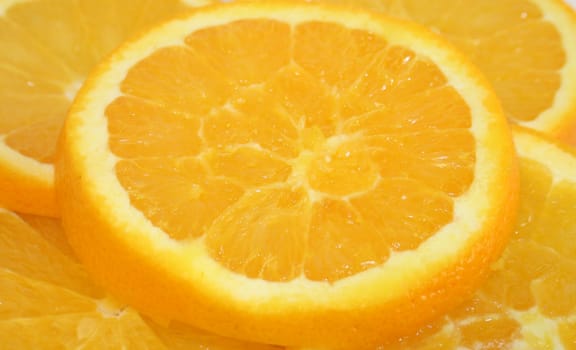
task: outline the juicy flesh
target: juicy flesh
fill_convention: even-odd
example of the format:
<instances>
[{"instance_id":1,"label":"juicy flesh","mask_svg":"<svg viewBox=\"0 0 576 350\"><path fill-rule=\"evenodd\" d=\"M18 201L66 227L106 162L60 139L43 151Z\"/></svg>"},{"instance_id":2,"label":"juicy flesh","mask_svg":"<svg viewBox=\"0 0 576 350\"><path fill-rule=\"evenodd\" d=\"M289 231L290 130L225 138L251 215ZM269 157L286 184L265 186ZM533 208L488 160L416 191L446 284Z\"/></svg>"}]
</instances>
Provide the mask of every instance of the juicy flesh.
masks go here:
<instances>
[{"instance_id":1,"label":"juicy flesh","mask_svg":"<svg viewBox=\"0 0 576 350\"><path fill-rule=\"evenodd\" d=\"M252 349L271 350L275 347L244 342L212 335L192 328L179 325L161 326L145 319L133 309L117 304L106 297L104 293L89 280L83 268L72 256L59 222L53 219L31 216L20 217L12 213L0 210L0 309L0 337L3 347L9 349L150 349L167 350L190 349Z\"/></svg>"},{"instance_id":2,"label":"juicy flesh","mask_svg":"<svg viewBox=\"0 0 576 350\"><path fill-rule=\"evenodd\" d=\"M518 121L532 121L552 106L561 84L561 71L567 60L559 32L543 15L541 10L529 0L490 0L478 1L448 0L435 1L413 0L316 0L322 2L364 6L369 9L412 20L424 25L447 38L467 55L483 72L493 85L509 118Z\"/></svg>"},{"instance_id":3,"label":"juicy flesh","mask_svg":"<svg viewBox=\"0 0 576 350\"><path fill-rule=\"evenodd\" d=\"M57 138L68 108L78 88L90 70L102 57L113 49L127 37L157 21L184 9L183 5L174 0L136 0L132 1L66 0L43 1L33 0L14 4L6 10L0 18L0 138L9 147L25 156L43 163L50 163L54 161Z\"/></svg>"},{"instance_id":4,"label":"juicy flesh","mask_svg":"<svg viewBox=\"0 0 576 350\"><path fill-rule=\"evenodd\" d=\"M495 266L494 274L473 298L447 316L446 320L424 327L414 339L407 339L397 349L432 349L443 343L443 349L473 348L480 349L509 349L514 343L521 348L526 343L533 348L572 348L576 337L576 313L573 289L576 285L576 250L570 237L576 224L574 217L565 213L572 213L576 204L576 186L574 182L555 181L550 170L538 163L525 159L521 162L522 206L515 235L502 258ZM110 346L134 348L183 349L212 347L220 349L274 349L264 345L248 344L207 334L179 325L166 328L147 322L129 308L119 307L102 300L103 293L89 281L81 266L72 259L62 231L57 220L26 216L24 220L9 212L0 212L0 293L3 302L0 306L0 337L9 348L69 348L102 349Z\"/></svg>"},{"instance_id":5,"label":"juicy flesh","mask_svg":"<svg viewBox=\"0 0 576 350\"><path fill-rule=\"evenodd\" d=\"M521 209L515 233L504 254L494 267L494 272L488 281L478 290L473 298L448 315L443 322L424 328L421 335L411 340L410 349L428 349L431 344L447 344L446 349L457 349L461 347L477 349L506 349L527 346L531 348L558 348L573 349L576 336L576 244L570 237L576 230L576 218L572 214L576 208L576 182L564 180L556 181L550 169L530 159L521 159Z\"/></svg>"},{"instance_id":6,"label":"juicy flesh","mask_svg":"<svg viewBox=\"0 0 576 350\"><path fill-rule=\"evenodd\" d=\"M388 43L373 34L329 23L305 22L293 26L273 20L244 20L193 32L179 45L160 49L131 68L121 86L122 95L107 107L110 149L119 157L116 174L136 207L175 240L203 238L210 255L229 269L253 278L284 282L302 276L315 280L336 281L385 262L392 252L415 248L453 218L453 199L466 191L472 180L475 157L474 139L469 130L471 119L467 105L435 65L411 51Z\"/></svg>"}]
</instances>

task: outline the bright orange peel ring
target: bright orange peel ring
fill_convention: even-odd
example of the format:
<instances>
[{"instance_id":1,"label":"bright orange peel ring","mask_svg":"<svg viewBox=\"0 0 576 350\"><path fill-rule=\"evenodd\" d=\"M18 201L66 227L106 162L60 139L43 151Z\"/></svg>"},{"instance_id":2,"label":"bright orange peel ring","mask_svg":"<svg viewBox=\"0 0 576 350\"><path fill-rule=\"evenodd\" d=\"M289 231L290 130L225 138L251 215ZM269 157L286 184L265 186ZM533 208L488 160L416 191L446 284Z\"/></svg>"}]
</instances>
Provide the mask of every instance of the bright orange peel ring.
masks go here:
<instances>
[{"instance_id":1,"label":"bright orange peel ring","mask_svg":"<svg viewBox=\"0 0 576 350\"><path fill-rule=\"evenodd\" d=\"M482 76L465 58L441 39L419 26L363 12L345 11L325 5L253 4L210 6L165 23L120 48L93 71L75 101L64 128L56 174L64 224L70 243L91 274L115 295L156 318L182 321L219 334L261 342L286 345L368 345L406 334L464 300L484 278L490 264L500 255L513 225L517 202L517 169L510 133L497 99Z\"/></svg>"}]
</instances>

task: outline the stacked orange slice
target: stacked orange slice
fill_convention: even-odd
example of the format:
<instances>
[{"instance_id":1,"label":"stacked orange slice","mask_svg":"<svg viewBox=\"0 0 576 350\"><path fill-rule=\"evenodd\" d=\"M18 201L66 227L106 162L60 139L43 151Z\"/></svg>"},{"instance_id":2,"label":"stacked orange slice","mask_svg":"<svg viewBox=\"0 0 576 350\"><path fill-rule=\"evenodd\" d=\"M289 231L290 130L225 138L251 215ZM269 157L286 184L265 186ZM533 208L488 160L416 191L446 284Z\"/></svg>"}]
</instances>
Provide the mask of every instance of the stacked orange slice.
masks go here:
<instances>
[{"instance_id":1,"label":"stacked orange slice","mask_svg":"<svg viewBox=\"0 0 576 350\"><path fill-rule=\"evenodd\" d=\"M34 350L57 349L75 350L128 349L181 350L202 349L225 350L272 350L278 347L247 343L215 336L181 325L163 326L141 316L137 311L114 301L90 280L84 269L74 258L58 221L50 218L15 214L1 209L0 214L0 289L0 337L3 349Z\"/></svg>"}]
</instances>

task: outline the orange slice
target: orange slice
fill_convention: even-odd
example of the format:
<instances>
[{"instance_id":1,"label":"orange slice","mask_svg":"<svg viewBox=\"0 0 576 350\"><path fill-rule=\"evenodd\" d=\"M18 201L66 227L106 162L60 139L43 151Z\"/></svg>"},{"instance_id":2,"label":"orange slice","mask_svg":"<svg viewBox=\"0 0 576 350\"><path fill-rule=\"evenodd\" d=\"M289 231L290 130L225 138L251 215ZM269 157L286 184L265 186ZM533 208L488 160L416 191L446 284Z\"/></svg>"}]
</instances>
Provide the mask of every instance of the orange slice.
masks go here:
<instances>
[{"instance_id":1,"label":"orange slice","mask_svg":"<svg viewBox=\"0 0 576 350\"><path fill-rule=\"evenodd\" d=\"M491 262L499 256L511 230L517 200L515 156L506 120L492 91L474 67L444 41L418 26L363 12L349 12L322 6L259 3L214 6L166 23L124 45L93 72L76 99L64 129L57 169L57 183L64 224L71 244L94 277L119 298L156 317L181 321L221 335L279 345L372 344L410 331L458 304L482 282Z\"/></svg>"},{"instance_id":2,"label":"orange slice","mask_svg":"<svg viewBox=\"0 0 576 350\"><path fill-rule=\"evenodd\" d=\"M187 6L176 0L131 0L127 1L105 0L56 0L52 1L34 0L11 0L0 3L0 189L0 206L23 212L52 216L58 215L53 187L54 175L53 165L57 137L71 101L90 70L102 57L118 45L122 40L154 22L179 12L190 6L195 6L208 2L199 0L188 1Z\"/></svg>"},{"instance_id":3,"label":"orange slice","mask_svg":"<svg viewBox=\"0 0 576 350\"><path fill-rule=\"evenodd\" d=\"M466 54L482 71L493 85L508 117L523 126L533 128L563 139L570 139L570 132L576 129L576 12L561 0L493 0L471 1L449 0L432 1L422 0L316 0L320 2L353 5L415 21L424 25L448 39Z\"/></svg>"},{"instance_id":4,"label":"orange slice","mask_svg":"<svg viewBox=\"0 0 576 350\"><path fill-rule=\"evenodd\" d=\"M276 347L249 343L220 337L179 325L161 326L143 318L134 310L114 302L89 280L84 270L70 255L70 250L59 222L53 219L31 216L20 217L9 211L0 210L0 307L0 337L3 349L95 349L129 349L133 350L148 349L162 350L199 349L230 350L235 349L272 350Z\"/></svg>"}]
</instances>

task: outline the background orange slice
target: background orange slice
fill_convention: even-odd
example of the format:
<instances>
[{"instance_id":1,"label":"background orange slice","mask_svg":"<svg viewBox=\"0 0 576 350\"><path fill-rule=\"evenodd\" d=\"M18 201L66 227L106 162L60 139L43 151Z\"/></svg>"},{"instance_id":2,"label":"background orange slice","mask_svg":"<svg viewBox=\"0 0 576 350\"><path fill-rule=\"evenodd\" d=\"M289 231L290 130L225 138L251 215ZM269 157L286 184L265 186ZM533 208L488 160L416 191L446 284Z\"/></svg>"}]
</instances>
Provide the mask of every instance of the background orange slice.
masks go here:
<instances>
[{"instance_id":1,"label":"background orange slice","mask_svg":"<svg viewBox=\"0 0 576 350\"><path fill-rule=\"evenodd\" d=\"M67 350L124 348L134 350L146 349L165 350L197 349L226 350L252 349L257 350L273 350L277 347L248 343L216 336L180 325L162 326L142 317L134 310L113 301L89 280L84 270L72 256L59 222L53 219L34 216L20 216L5 210L0 210L0 300L0 337L3 349L62 349Z\"/></svg>"},{"instance_id":2,"label":"background orange slice","mask_svg":"<svg viewBox=\"0 0 576 350\"><path fill-rule=\"evenodd\" d=\"M494 265L492 276L476 293L474 297L446 317L444 321L432 326L422 333L428 334L415 342L398 348L428 349L435 344L445 344L445 349L470 348L518 349L532 348L537 349L571 349L576 343L576 313L574 288L576 284L576 250L572 244L575 221L573 213L576 203L576 153L541 135L518 128L515 132L515 141L521 161L521 208L514 236L500 260Z\"/></svg>"},{"instance_id":3,"label":"background orange slice","mask_svg":"<svg viewBox=\"0 0 576 350\"><path fill-rule=\"evenodd\" d=\"M0 206L23 212L52 216L58 216L53 187L54 175L53 165L57 138L69 106L89 71L104 56L117 46L121 41L155 22L184 10L190 6L198 6L208 1L194 0L184 3L173 0L132 0L128 1L72 0L11 0L0 3L0 189Z\"/></svg>"},{"instance_id":4,"label":"background orange slice","mask_svg":"<svg viewBox=\"0 0 576 350\"><path fill-rule=\"evenodd\" d=\"M317 0L321 2L363 7L372 11L383 13L417 22L442 35L464 52L482 71L493 85L509 119L523 125L566 140L572 140L576 124L576 12L562 0L493 0L471 1L449 0L434 1L414 0Z\"/></svg>"}]
</instances>

